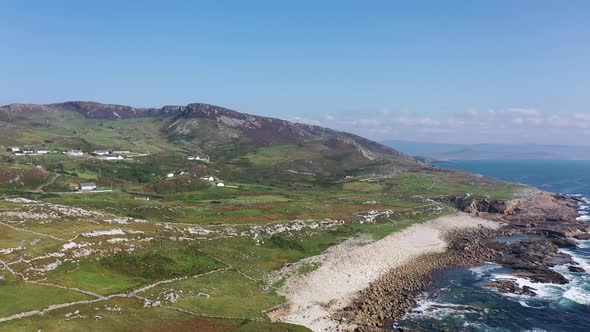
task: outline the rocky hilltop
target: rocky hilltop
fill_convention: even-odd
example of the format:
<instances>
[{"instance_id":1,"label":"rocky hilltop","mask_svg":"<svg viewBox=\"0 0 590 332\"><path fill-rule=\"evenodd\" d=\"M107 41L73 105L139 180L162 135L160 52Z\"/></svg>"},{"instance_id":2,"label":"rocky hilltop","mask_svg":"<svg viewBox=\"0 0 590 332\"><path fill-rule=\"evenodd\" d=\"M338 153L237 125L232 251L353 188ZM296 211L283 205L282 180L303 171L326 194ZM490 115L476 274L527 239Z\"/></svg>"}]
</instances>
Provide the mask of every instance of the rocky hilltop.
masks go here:
<instances>
[{"instance_id":1,"label":"rocky hilltop","mask_svg":"<svg viewBox=\"0 0 590 332\"><path fill-rule=\"evenodd\" d=\"M291 122L279 119L242 113L219 106L202 103L192 103L184 106L168 105L161 108L135 108L130 106L83 101L71 101L67 102L43 105L29 104L12 104L0 107L10 113L15 117L31 115L38 113L56 111L70 111L79 113L88 119L103 119L108 120L142 118L147 117L159 117L179 119L207 119L231 128L239 129L243 135L249 138L252 144L284 144L302 141L313 136L328 136L333 137L332 144L344 143L356 146L367 159L375 160L387 156L403 159L412 162L416 162L413 158L389 147L353 134L337 131L323 127Z\"/></svg>"}]
</instances>

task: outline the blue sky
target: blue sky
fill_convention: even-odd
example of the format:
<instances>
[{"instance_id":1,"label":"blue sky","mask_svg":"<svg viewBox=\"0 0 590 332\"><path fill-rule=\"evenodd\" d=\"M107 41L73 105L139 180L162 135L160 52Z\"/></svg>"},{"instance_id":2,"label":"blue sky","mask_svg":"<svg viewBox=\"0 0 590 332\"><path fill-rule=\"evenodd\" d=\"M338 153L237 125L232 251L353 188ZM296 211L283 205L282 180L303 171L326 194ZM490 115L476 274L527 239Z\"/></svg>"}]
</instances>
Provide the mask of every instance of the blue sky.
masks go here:
<instances>
[{"instance_id":1,"label":"blue sky","mask_svg":"<svg viewBox=\"0 0 590 332\"><path fill-rule=\"evenodd\" d=\"M53 1L1 0L0 5L0 104L19 102L46 103L70 100L86 100L142 106L207 102L246 112L324 125L350 131L376 139L404 139L449 142L523 142L583 144L590 139L590 1L499 0L482 1L342 1Z\"/></svg>"}]
</instances>

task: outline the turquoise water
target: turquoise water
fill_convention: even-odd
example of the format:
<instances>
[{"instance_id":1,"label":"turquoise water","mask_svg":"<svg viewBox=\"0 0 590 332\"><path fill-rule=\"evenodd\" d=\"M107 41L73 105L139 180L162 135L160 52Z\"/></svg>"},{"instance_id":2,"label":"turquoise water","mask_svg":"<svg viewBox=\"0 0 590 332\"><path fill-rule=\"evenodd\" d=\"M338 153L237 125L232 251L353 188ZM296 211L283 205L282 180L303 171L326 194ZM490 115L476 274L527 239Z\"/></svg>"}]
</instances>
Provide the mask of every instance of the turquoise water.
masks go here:
<instances>
[{"instance_id":1,"label":"turquoise water","mask_svg":"<svg viewBox=\"0 0 590 332\"><path fill-rule=\"evenodd\" d=\"M570 273L564 265L553 268L571 280L567 285L539 284L516 278L517 283L535 288L539 296L535 297L502 294L481 285L486 281L498 278L509 278L508 270L491 263L469 269L457 268L440 271L435 277L435 281L420 300L414 312L398 323L397 327L434 331L446 330L453 331L590 331L590 241L579 241L580 247L567 250L587 273ZM490 177L527 184L546 190L590 198L590 161L459 161L449 164L438 164L436 167L466 170ZM590 214L590 204L580 204L580 212ZM504 241L518 241L519 237L500 239ZM590 219L582 216L582 220Z\"/></svg>"}]
</instances>

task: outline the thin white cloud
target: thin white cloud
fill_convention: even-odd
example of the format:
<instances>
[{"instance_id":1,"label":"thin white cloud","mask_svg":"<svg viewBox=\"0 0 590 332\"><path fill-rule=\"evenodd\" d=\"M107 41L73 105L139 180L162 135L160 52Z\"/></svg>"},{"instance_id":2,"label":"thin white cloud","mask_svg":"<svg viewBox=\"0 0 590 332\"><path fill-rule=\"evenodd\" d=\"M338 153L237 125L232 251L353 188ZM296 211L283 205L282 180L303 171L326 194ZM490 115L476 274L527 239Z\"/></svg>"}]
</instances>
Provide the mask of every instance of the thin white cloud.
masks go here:
<instances>
[{"instance_id":1,"label":"thin white cloud","mask_svg":"<svg viewBox=\"0 0 590 332\"><path fill-rule=\"evenodd\" d=\"M516 116L527 117L538 117L543 115L541 112L535 109L527 108L510 108L500 112L501 114L506 115Z\"/></svg>"}]
</instances>

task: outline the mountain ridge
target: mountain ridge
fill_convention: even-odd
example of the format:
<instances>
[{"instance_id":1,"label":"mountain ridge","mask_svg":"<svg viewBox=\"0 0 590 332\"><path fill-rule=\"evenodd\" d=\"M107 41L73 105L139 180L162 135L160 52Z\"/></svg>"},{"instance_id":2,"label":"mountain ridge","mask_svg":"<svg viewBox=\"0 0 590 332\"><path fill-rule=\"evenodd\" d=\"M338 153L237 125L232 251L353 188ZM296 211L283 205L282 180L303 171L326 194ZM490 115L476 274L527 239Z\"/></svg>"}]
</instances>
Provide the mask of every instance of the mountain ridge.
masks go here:
<instances>
[{"instance_id":1,"label":"mountain ridge","mask_svg":"<svg viewBox=\"0 0 590 332\"><path fill-rule=\"evenodd\" d=\"M202 153L210 156L218 162L217 167L227 173L233 173L237 178L249 175L261 181L262 173L274 173L277 179L284 177L276 174L287 172L301 178L314 174L319 179L330 178L334 179L351 175L376 176L387 176L403 170L423 168L427 165L390 147L354 134L317 126L240 112L219 106L201 103L193 103L186 105L169 105L158 108L135 108L130 106L92 102L69 101L69 102L40 105L36 104L12 104L0 107L0 125L7 129L2 137L3 143L36 146L41 142L47 143L48 147L97 149L122 148L137 150L141 152L162 153L182 152L187 154Z\"/></svg>"},{"instance_id":2,"label":"mountain ridge","mask_svg":"<svg viewBox=\"0 0 590 332\"><path fill-rule=\"evenodd\" d=\"M214 119L230 127L240 127L247 130L279 131L288 130L293 135L303 136L301 129L318 135L325 131L337 133L370 145L384 153L389 153L407 160L413 160L413 158L398 151L391 147L348 132L338 131L330 128L294 122L277 118L262 116L240 112L216 105L204 103L192 103L185 105L166 105L160 108L136 108L131 106L116 104L105 104L93 101L68 101L63 103L41 104L27 104L16 103L0 106L0 108L7 108L10 112L31 113L56 109L62 109L76 112L89 119L107 119L111 120L150 117L180 117Z\"/></svg>"}]
</instances>

